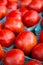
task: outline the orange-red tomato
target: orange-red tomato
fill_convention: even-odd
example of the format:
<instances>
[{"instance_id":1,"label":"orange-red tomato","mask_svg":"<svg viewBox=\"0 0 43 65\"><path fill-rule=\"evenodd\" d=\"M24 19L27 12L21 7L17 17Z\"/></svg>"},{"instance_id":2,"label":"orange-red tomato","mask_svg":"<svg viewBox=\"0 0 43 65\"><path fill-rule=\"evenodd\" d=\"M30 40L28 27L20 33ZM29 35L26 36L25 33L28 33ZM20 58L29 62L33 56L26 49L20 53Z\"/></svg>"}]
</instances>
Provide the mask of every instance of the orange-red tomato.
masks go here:
<instances>
[{"instance_id":1,"label":"orange-red tomato","mask_svg":"<svg viewBox=\"0 0 43 65\"><path fill-rule=\"evenodd\" d=\"M11 9L16 10L18 6L18 0L8 0L8 8Z\"/></svg>"},{"instance_id":2,"label":"orange-red tomato","mask_svg":"<svg viewBox=\"0 0 43 65\"><path fill-rule=\"evenodd\" d=\"M4 6L0 6L0 19L1 19L6 16L8 15L8 9Z\"/></svg>"},{"instance_id":3,"label":"orange-red tomato","mask_svg":"<svg viewBox=\"0 0 43 65\"><path fill-rule=\"evenodd\" d=\"M4 51L0 43L0 60L3 59L4 55Z\"/></svg>"},{"instance_id":4,"label":"orange-red tomato","mask_svg":"<svg viewBox=\"0 0 43 65\"><path fill-rule=\"evenodd\" d=\"M5 56L4 59L4 65L24 65L24 54L21 50L17 49L13 49L9 51L8 51Z\"/></svg>"},{"instance_id":5,"label":"orange-red tomato","mask_svg":"<svg viewBox=\"0 0 43 65\"><path fill-rule=\"evenodd\" d=\"M29 54L34 46L37 44L37 40L35 35L31 32L27 31L24 31L22 32L17 36L15 41L16 45L16 47L24 51L25 54Z\"/></svg>"},{"instance_id":6,"label":"orange-red tomato","mask_svg":"<svg viewBox=\"0 0 43 65\"><path fill-rule=\"evenodd\" d=\"M14 33L7 29L2 29L0 32L0 44L5 47L9 47L10 46L14 43L15 37Z\"/></svg>"},{"instance_id":7,"label":"orange-red tomato","mask_svg":"<svg viewBox=\"0 0 43 65\"><path fill-rule=\"evenodd\" d=\"M42 63L38 61L34 60L31 60L24 65L42 65Z\"/></svg>"},{"instance_id":8,"label":"orange-red tomato","mask_svg":"<svg viewBox=\"0 0 43 65\"><path fill-rule=\"evenodd\" d=\"M39 36L40 42L43 42L43 29L40 34L40 38Z\"/></svg>"},{"instance_id":9,"label":"orange-red tomato","mask_svg":"<svg viewBox=\"0 0 43 65\"><path fill-rule=\"evenodd\" d=\"M43 61L43 43L40 43L34 47L32 51L32 57L38 60L39 60Z\"/></svg>"},{"instance_id":10,"label":"orange-red tomato","mask_svg":"<svg viewBox=\"0 0 43 65\"><path fill-rule=\"evenodd\" d=\"M15 10L11 11L8 15L6 19L9 19L14 18L16 20L22 20L21 13L19 10Z\"/></svg>"},{"instance_id":11,"label":"orange-red tomato","mask_svg":"<svg viewBox=\"0 0 43 65\"><path fill-rule=\"evenodd\" d=\"M27 8L29 6L27 5L31 5L29 4L33 1L31 0L21 0L20 6L22 7L20 8Z\"/></svg>"},{"instance_id":12,"label":"orange-red tomato","mask_svg":"<svg viewBox=\"0 0 43 65\"><path fill-rule=\"evenodd\" d=\"M5 22L4 27L7 28L12 31L16 33L19 33L23 31L24 30L24 26L21 20L14 20L14 18L10 18L12 19L9 19Z\"/></svg>"},{"instance_id":13,"label":"orange-red tomato","mask_svg":"<svg viewBox=\"0 0 43 65\"><path fill-rule=\"evenodd\" d=\"M2 6L6 6L8 2L6 1L8 0L0 0L0 5Z\"/></svg>"},{"instance_id":14,"label":"orange-red tomato","mask_svg":"<svg viewBox=\"0 0 43 65\"><path fill-rule=\"evenodd\" d=\"M42 4L41 0L33 0L29 6L28 5L28 9L32 9L38 11L36 12L41 12L42 10Z\"/></svg>"},{"instance_id":15,"label":"orange-red tomato","mask_svg":"<svg viewBox=\"0 0 43 65\"><path fill-rule=\"evenodd\" d=\"M24 16L23 19L24 24L28 27L31 27L35 25L39 22L40 18L39 14L35 11L33 10L28 11Z\"/></svg>"}]
</instances>

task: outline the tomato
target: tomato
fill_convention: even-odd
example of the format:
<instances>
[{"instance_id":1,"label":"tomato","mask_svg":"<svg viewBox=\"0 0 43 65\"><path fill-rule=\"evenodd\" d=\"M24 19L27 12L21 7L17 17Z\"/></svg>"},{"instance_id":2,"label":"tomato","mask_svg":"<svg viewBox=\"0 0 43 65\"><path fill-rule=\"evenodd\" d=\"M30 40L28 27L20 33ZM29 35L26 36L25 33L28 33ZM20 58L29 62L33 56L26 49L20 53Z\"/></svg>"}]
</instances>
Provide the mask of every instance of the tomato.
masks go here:
<instances>
[{"instance_id":1,"label":"tomato","mask_svg":"<svg viewBox=\"0 0 43 65\"><path fill-rule=\"evenodd\" d=\"M41 25L43 26L43 19L42 17Z\"/></svg>"},{"instance_id":2,"label":"tomato","mask_svg":"<svg viewBox=\"0 0 43 65\"><path fill-rule=\"evenodd\" d=\"M8 8L11 9L16 10L18 6L18 0L8 0Z\"/></svg>"},{"instance_id":3,"label":"tomato","mask_svg":"<svg viewBox=\"0 0 43 65\"><path fill-rule=\"evenodd\" d=\"M23 31L24 30L24 26L22 22L23 21L18 20L14 20L12 17L11 19L9 19L5 22L4 27L7 28L12 31L16 33L19 33Z\"/></svg>"},{"instance_id":4,"label":"tomato","mask_svg":"<svg viewBox=\"0 0 43 65\"><path fill-rule=\"evenodd\" d=\"M6 16L8 15L8 9L4 6L0 6L0 19L1 19Z\"/></svg>"},{"instance_id":5,"label":"tomato","mask_svg":"<svg viewBox=\"0 0 43 65\"><path fill-rule=\"evenodd\" d=\"M41 12L42 10L42 4L41 0L33 0L29 6L28 5L28 9L32 9L38 11L36 12Z\"/></svg>"},{"instance_id":6,"label":"tomato","mask_svg":"<svg viewBox=\"0 0 43 65\"><path fill-rule=\"evenodd\" d=\"M37 44L37 40L36 37L32 32L28 31L24 31L22 32L17 36L15 41L16 47L24 51L25 54L29 54L34 46Z\"/></svg>"},{"instance_id":7,"label":"tomato","mask_svg":"<svg viewBox=\"0 0 43 65\"><path fill-rule=\"evenodd\" d=\"M40 43L34 47L32 51L32 57L38 60L39 60L43 61L43 43Z\"/></svg>"},{"instance_id":8,"label":"tomato","mask_svg":"<svg viewBox=\"0 0 43 65\"><path fill-rule=\"evenodd\" d=\"M40 38L39 36L40 42L43 42L43 29L40 34Z\"/></svg>"},{"instance_id":9,"label":"tomato","mask_svg":"<svg viewBox=\"0 0 43 65\"><path fill-rule=\"evenodd\" d=\"M29 4L33 1L31 0L21 0L20 6L22 7L20 8L27 8L29 6L27 5L31 5Z\"/></svg>"},{"instance_id":10,"label":"tomato","mask_svg":"<svg viewBox=\"0 0 43 65\"><path fill-rule=\"evenodd\" d=\"M21 8L20 11L22 15L23 17L25 13L29 11L25 8Z\"/></svg>"},{"instance_id":11,"label":"tomato","mask_svg":"<svg viewBox=\"0 0 43 65\"><path fill-rule=\"evenodd\" d=\"M8 2L6 1L8 0L0 0L0 5L2 6L6 6Z\"/></svg>"},{"instance_id":12,"label":"tomato","mask_svg":"<svg viewBox=\"0 0 43 65\"><path fill-rule=\"evenodd\" d=\"M22 20L21 13L19 10L13 10L15 11L11 11L8 15L6 19L10 19L13 18L17 20Z\"/></svg>"},{"instance_id":13,"label":"tomato","mask_svg":"<svg viewBox=\"0 0 43 65\"><path fill-rule=\"evenodd\" d=\"M0 43L0 61L4 56L4 51Z\"/></svg>"},{"instance_id":14,"label":"tomato","mask_svg":"<svg viewBox=\"0 0 43 65\"><path fill-rule=\"evenodd\" d=\"M42 63L38 61L34 60L31 60L24 65L42 65Z\"/></svg>"},{"instance_id":15,"label":"tomato","mask_svg":"<svg viewBox=\"0 0 43 65\"><path fill-rule=\"evenodd\" d=\"M40 17L36 11L32 10L29 11L24 15L23 20L24 24L28 27L31 27L35 25L39 22L40 18Z\"/></svg>"},{"instance_id":16,"label":"tomato","mask_svg":"<svg viewBox=\"0 0 43 65\"><path fill-rule=\"evenodd\" d=\"M14 42L15 38L15 37L14 33L7 29L4 29L0 31L0 42L2 46L7 47L11 46Z\"/></svg>"},{"instance_id":17,"label":"tomato","mask_svg":"<svg viewBox=\"0 0 43 65\"><path fill-rule=\"evenodd\" d=\"M5 56L4 59L4 65L23 65L24 63L24 54L21 50L17 49L13 49L9 51L8 51Z\"/></svg>"}]
</instances>

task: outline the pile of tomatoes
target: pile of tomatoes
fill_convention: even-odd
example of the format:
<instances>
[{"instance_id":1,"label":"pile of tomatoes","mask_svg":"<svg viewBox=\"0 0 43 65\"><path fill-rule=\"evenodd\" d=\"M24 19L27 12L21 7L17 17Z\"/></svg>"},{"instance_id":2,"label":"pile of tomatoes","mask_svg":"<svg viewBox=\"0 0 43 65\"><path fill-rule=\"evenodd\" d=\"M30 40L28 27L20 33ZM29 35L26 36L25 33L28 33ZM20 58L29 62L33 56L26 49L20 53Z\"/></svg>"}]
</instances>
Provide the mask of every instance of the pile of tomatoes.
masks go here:
<instances>
[{"instance_id":1,"label":"pile of tomatoes","mask_svg":"<svg viewBox=\"0 0 43 65\"><path fill-rule=\"evenodd\" d=\"M38 14L43 13L43 0L20 0L18 3L18 0L0 0L0 61L3 61L4 65L42 65L41 61L42 63L43 61L43 30L41 31L39 36L39 40L37 40L37 37L35 33L32 32L34 31L31 31L27 30L31 27L31 28L35 26L36 28L39 23L40 23L42 24L40 24L42 28L43 26L43 17ZM25 56L31 57L33 60L27 61L29 62L24 63L25 61ZM4 48L5 46L5 48L9 48L10 46L14 45L16 46L10 50L9 50L6 52ZM6 21L5 19L4 23L1 23L1 19L2 21L4 17L6 17ZM40 21L41 19L41 22ZM26 28L28 29L25 29Z\"/></svg>"}]
</instances>

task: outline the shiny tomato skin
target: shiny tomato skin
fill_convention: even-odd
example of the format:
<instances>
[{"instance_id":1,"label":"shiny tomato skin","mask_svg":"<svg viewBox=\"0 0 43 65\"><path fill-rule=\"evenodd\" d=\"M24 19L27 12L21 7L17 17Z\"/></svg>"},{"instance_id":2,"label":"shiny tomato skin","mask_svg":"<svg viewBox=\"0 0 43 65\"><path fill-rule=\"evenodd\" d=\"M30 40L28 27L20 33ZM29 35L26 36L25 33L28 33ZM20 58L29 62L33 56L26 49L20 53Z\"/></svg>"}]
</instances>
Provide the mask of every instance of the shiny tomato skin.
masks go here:
<instances>
[{"instance_id":1,"label":"shiny tomato skin","mask_svg":"<svg viewBox=\"0 0 43 65\"><path fill-rule=\"evenodd\" d=\"M42 65L42 63L38 61L34 60L31 60L24 65Z\"/></svg>"},{"instance_id":2,"label":"shiny tomato skin","mask_svg":"<svg viewBox=\"0 0 43 65\"><path fill-rule=\"evenodd\" d=\"M29 11L25 8L21 8L20 11L22 15L23 17L25 13Z\"/></svg>"},{"instance_id":3,"label":"shiny tomato skin","mask_svg":"<svg viewBox=\"0 0 43 65\"><path fill-rule=\"evenodd\" d=\"M22 32L17 36L15 41L16 47L24 51L25 54L29 54L34 46L37 44L37 40L35 35L31 32L27 31L24 31Z\"/></svg>"},{"instance_id":4,"label":"shiny tomato skin","mask_svg":"<svg viewBox=\"0 0 43 65\"><path fill-rule=\"evenodd\" d=\"M39 36L40 42L43 42L43 29L40 34L40 38Z\"/></svg>"},{"instance_id":5,"label":"shiny tomato skin","mask_svg":"<svg viewBox=\"0 0 43 65\"><path fill-rule=\"evenodd\" d=\"M21 50L17 49L13 49L9 51L8 51L5 56L4 59L4 65L24 65L24 54Z\"/></svg>"},{"instance_id":6,"label":"shiny tomato skin","mask_svg":"<svg viewBox=\"0 0 43 65\"><path fill-rule=\"evenodd\" d=\"M0 0L0 6L6 6L8 2L7 0Z\"/></svg>"},{"instance_id":7,"label":"shiny tomato skin","mask_svg":"<svg viewBox=\"0 0 43 65\"><path fill-rule=\"evenodd\" d=\"M0 6L0 19L1 19L6 16L8 15L8 9L4 6Z\"/></svg>"},{"instance_id":8,"label":"shiny tomato skin","mask_svg":"<svg viewBox=\"0 0 43 65\"><path fill-rule=\"evenodd\" d=\"M33 1L31 0L21 0L20 6L22 7L20 8L27 8L29 6L27 5L31 5L29 4Z\"/></svg>"},{"instance_id":9,"label":"shiny tomato skin","mask_svg":"<svg viewBox=\"0 0 43 65\"><path fill-rule=\"evenodd\" d=\"M7 47L11 46L14 42L15 38L15 37L14 33L7 29L2 29L0 32L0 42L2 46Z\"/></svg>"},{"instance_id":10,"label":"shiny tomato skin","mask_svg":"<svg viewBox=\"0 0 43 65\"><path fill-rule=\"evenodd\" d=\"M4 56L4 51L0 43L0 60L2 60Z\"/></svg>"},{"instance_id":11,"label":"shiny tomato skin","mask_svg":"<svg viewBox=\"0 0 43 65\"><path fill-rule=\"evenodd\" d=\"M17 20L22 20L21 13L19 10L14 10L10 12L6 18L7 19L15 18L13 19Z\"/></svg>"},{"instance_id":12,"label":"shiny tomato skin","mask_svg":"<svg viewBox=\"0 0 43 65\"><path fill-rule=\"evenodd\" d=\"M39 14L35 11L33 10L28 11L24 16L23 19L24 24L28 27L31 27L35 25L39 22L40 18Z\"/></svg>"},{"instance_id":13,"label":"shiny tomato skin","mask_svg":"<svg viewBox=\"0 0 43 65\"><path fill-rule=\"evenodd\" d=\"M14 20L12 17L11 19L9 19L5 22L4 27L7 28L12 31L16 33L19 33L23 31L24 30L24 26L22 22L23 21L18 20Z\"/></svg>"},{"instance_id":14,"label":"shiny tomato skin","mask_svg":"<svg viewBox=\"0 0 43 65\"><path fill-rule=\"evenodd\" d=\"M34 47L32 51L32 57L38 60L43 61L43 43L40 43Z\"/></svg>"},{"instance_id":15,"label":"shiny tomato skin","mask_svg":"<svg viewBox=\"0 0 43 65\"><path fill-rule=\"evenodd\" d=\"M36 12L41 12L42 10L42 4L41 0L33 0L29 6L28 5L28 9L32 9L38 11Z\"/></svg>"}]
</instances>

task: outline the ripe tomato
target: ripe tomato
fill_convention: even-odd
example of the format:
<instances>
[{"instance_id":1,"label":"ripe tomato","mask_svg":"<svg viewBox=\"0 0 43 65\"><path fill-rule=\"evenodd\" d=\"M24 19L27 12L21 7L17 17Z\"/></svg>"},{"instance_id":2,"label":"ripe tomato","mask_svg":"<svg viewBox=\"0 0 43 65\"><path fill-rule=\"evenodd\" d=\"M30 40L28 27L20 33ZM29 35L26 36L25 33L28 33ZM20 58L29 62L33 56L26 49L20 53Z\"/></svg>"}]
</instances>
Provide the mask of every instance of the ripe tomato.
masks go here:
<instances>
[{"instance_id":1,"label":"ripe tomato","mask_svg":"<svg viewBox=\"0 0 43 65\"><path fill-rule=\"evenodd\" d=\"M23 17L25 13L29 11L25 8L21 8L20 11L22 15Z\"/></svg>"},{"instance_id":2,"label":"ripe tomato","mask_svg":"<svg viewBox=\"0 0 43 65\"><path fill-rule=\"evenodd\" d=\"M6 6L7 4L7 0L0 0L0 5L2 6Z\"/></svg>"},{"instance_id":3,"label":"ripe tomato","mask_svg":"<svg viewBox=\"0 0 43 65\"><path fill-rule=\"evenodd\" d=\"M43 42L43 29L40 34L40 42Z\"/></svg>"},{"instance_id":4,"label":"ripe tomato","mask_svg":"<svg viewBox=\"0 0 43 65\"><path fill-rule=\"evenodd\" d=\"M23 31L24 30L24 26L22 22L23 21L18 20L14 20L12 17L11 19L9 19L5 22L4 27L7 28L16 33L19 33Z\"/></svg>"},{"instance_id":5,"label":"ripe tomato","mask_svg":"<svg viewBox=\"0 0 43 65\"><path fill-rule=\"evenodd\" d=\"M15 41L16 45L16 47L24 51L25 54L29 54L34 46L37 44L37 40L35 35L31 32L27 31L24 31L20 33L17 37Z\"/></svg>"},{"instance_id":6,"label":"ripe tomato","mask_svg":"<svg viewBox=\"0 0 43 65\"><path fill-rule=\"evenodd\" d=\"M0 61L4 56L4 51L0 43Z\"/></svg>"},{"instance_id":7,"label":"ripe tomato","mask_svg":"<svg viewBox=\"0 0 43 65\"><path fill-rule=\"evenodd\" d=\"M41 0L33 0L29 6L28 5L28 9L32 9L38 11L36 12L41 12L42 10L42 4Z\"/></svg>"},{"instance_id":8,"label":"ripe tomato","mask_svg":"<svg viewBox=\"0 0 43 65\"><path fill-rule=\"evenodd\" d=\"M4 29L0 31L0 42L2 46L7 47L11 46L14 42L15 38L15 37L14 33L7 29Z\"/></svg>"},{"instance_id":9,"label":"ripe tomato","mask_svg":"<svg viewBox=\"0 0 43 65\"><path fill-rule=\"evenodd\" d=\"M8 8L11 9L16 10L18 6L18 0L8 0Z\"/></svg>"},{"instance_id":10,"label":"ripe tomato","mask_svg":"<svg viewBox=\"0 0 43 65\"><path fill-rule=\"evenodd\" d=\"M0 6L0 19L8 15L8 9L4 6Z\"/></svg>"},{"instance_id":11,"label":"ripe tomato","mask_svg":"<svg viewBox=\"0 0 43 65\"><path fill-rule=\"evenodd\" d=\"M43 26L43 19L42 17L41 25Z\"/></svg>"},{"instance_id":12,"label":"ripe tomato","mask_svg":"<svg viewBox=\"0 0 43 65\"><path fill-rule=\"evenodd\" d=\"M39 60L43 61L43 43L40 43L34 47L32 51L32 57L38 60Z\"/></svg>"},{"instance_id":13,"label":"ripe tomato","mask_svg":"<svg viewBox=\"0 0 43 65\"><path fill-rule=\"evenodd\" d=\"M38 61L34 60L31 60L24 65L42 65L42 63Z\"/></svg>"},{"instance_id":14,"label":"ripe tomato","mask_svg":"<svg viewBox=\"0 0 43 65\"><path fill-rule=\"evenodd\" d=\"M31 0L21 0L20 6L22 7L20 8L27 8L29 6L27 5L31 5L29 4L33 1Z\"/></svg>"},{"instance_id":15,"label":"ripe tomato","mask_svg":"<svg viewBox=\"0 0 43 65\"><path fill-rule=\"evenodd\" d=\"M21 13L19 10L13 10L15 11L11 11L8 15L6 19L10 19L13 18L17 20L22 20Z\"/></svg>"},{"instance_id":16,"label":"ripe tomato","mask_svg":"<svg viewBox=\"0 0 43 65\"><path fill-rule=\"evenodd\" d=\"M24 63L24 54L21 50L17 49L13 49L9 51L8 51L5 56L4 59L4 65L23 65Z\"/></svg>"},{"instance_id":17,"label":"ripe tomato","mask_svg":"<svg viewBox=\"0 0 43 65\"><path fill-rule=\"evenodd\" d=\"M29 11L24 15L23 20L24 24L28 27L30 27L35 25L39 22L40 18L40 17L36 11L32 10Z\"/></svg>"}]
</instances>

